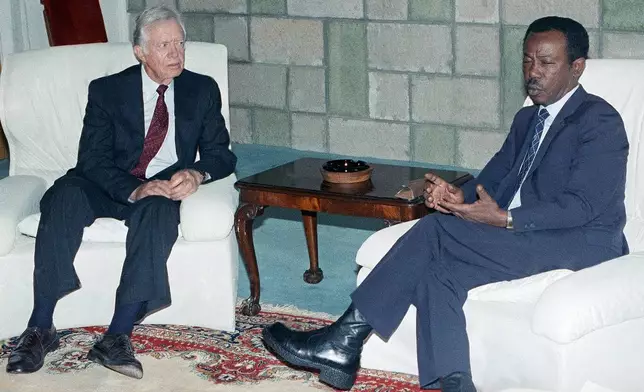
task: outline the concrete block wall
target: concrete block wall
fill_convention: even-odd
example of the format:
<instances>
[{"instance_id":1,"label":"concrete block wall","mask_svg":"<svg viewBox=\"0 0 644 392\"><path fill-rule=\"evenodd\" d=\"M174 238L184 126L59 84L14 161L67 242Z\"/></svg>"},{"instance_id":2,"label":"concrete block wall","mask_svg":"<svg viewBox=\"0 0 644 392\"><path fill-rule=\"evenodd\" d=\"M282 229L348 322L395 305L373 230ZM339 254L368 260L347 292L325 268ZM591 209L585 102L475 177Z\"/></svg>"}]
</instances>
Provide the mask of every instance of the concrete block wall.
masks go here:
<instances>
[{"instance_id":1,"label":"concrete block wall","mask_svg":"<svg viewBox=\"0 0 644 392\"><path fill-rule=\"evenodd\" d=\"M480 169L499 147L507 134L512 118L524 99L521 68L522 40L527 25L536 18L547 15L569 16L581 22L590 32L592 58L644 58L644 0L255 0L129 0L128 11L132 17L146 6L164 4L176 7L184 16L189 40L222 43L228 47L232 140L239 143L254 143L341 154L416 161Z\"/></svg>"}]
</instances>

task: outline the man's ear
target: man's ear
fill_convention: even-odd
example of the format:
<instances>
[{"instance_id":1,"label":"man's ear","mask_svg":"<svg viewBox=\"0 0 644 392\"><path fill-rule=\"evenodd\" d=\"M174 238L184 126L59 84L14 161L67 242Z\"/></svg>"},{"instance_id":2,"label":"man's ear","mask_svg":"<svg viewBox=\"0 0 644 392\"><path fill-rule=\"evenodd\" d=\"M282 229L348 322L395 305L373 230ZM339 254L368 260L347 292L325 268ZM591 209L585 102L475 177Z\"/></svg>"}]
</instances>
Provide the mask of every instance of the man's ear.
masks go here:
<instances>
[{"instance_id":1,"label":"man's ear","mask_svg":"<svg viewBox=\"0 0 644 392\"><path fill-rule=\"evenodd\" d=\"M134 49L134 54L137 59L141 62L144 62L145 56L142 46L138 45L135 45L133 51Z\"/></svg>"},{"instance_id":2,"label":"man's ear","mask_svg":"<svg viewBox=\"0 0 644 392\"><path fill-rule=\"evenodd\" d=\"M572 68L573 76L577 79L579 79L583 73L585 69L586 58L580 57L572 62Z\"/></svg>"}]
</instances>

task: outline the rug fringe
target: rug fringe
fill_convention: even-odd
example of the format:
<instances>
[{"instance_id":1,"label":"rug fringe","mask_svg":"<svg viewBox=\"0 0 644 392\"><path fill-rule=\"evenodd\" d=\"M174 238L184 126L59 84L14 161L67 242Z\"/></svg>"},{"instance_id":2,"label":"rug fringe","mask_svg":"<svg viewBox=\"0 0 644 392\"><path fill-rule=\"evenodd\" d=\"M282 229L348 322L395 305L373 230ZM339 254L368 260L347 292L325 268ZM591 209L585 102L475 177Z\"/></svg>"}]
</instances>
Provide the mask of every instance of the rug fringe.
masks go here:
<instances>
[{"instance_id":1,"label":"rug fringe","mask_svg":"<svg viewBox=\"0 0 644 392\"><path fill-rule=\"evenodd\" d=\"M300 316L318 318L328 320L333 320L337 319L340 315L333 315L328 313L311 311L305 309L301 309L293 305L280 305L261 303L261 307L262 311L267 312L274 312L283 313L296 316ZM239 307L242 303L243 300L237 300L237 306Z\"/></svg>"}]
</instances>

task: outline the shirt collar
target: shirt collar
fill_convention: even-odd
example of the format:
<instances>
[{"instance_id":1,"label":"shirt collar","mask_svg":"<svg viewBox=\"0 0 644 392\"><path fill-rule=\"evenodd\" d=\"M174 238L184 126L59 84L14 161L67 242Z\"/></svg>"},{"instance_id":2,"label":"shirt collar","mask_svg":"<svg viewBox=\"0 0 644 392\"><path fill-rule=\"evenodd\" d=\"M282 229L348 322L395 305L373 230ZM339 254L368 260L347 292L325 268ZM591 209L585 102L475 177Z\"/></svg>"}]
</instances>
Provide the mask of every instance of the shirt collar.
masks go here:
<instances>
[{"instance_id":1,"label":"shirt collar","mask_svg":"<svg viewBox=\"0 0 644 392\"><path fill-rule=\"evenodd\" d=\"M557 101L547 106L540 105L540 109L544 108L548 111L549 119L554 120L565 104L569 99L577 90L579 87L579 83L574 88Z\"/></svg>"},{"instance_id":2,"label":"shirt collar","mask_svg":"<svg viewBox=\"0 0 644 392\"><path fill-rule=\"evenodd\" d=\"M156 100L158 97L157 89L160 84L152 80L148 75L143 65L141 65L142 83L143 101L147 102L151 100ZM173 90L174 80L168 86L168 90L166 90L166 94L171 90Z\"/></svg>"}]
</instances>

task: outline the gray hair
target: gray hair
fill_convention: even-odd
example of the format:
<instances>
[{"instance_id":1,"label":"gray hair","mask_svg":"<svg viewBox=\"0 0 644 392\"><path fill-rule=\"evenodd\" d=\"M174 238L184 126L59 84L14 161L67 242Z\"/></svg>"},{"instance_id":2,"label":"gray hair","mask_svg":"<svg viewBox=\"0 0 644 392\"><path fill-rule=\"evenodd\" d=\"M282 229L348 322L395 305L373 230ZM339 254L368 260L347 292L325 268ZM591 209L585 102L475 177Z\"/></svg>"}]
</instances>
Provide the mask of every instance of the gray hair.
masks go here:
<instances>
[{"instance_id":1,"label":"gray hair","mask_svg":"<svg viewBox=\"0 0 644 392\"><path fill-rule=\"evenodd\" d=\"M177 11L166 6L155 6L146 9L139 14L136 18L134 27L132 45L134 46L138 45L143 47L145 42L147 39L145 31L146 27L158 21L170 20L174 20L181 26L185 40L186 30L180 15Z\"/></svg>"}]
</instances>

